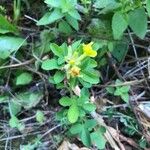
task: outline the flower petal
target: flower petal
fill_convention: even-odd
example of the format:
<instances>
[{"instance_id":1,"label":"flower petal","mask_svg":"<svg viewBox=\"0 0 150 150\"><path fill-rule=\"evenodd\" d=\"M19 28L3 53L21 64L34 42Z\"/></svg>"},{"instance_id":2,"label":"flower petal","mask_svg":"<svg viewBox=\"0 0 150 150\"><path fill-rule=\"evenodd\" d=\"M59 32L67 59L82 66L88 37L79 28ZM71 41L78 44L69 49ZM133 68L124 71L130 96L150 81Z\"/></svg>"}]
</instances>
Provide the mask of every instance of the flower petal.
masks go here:
<instances>
[{"instance_id":1,"label":"flower petal","mask_svg":"<svg viewBox=\"0 0 150 150\"><path fill-rule=\"evenodd\" d=\"M93 42L88 43L90 44L83 44L83 51L85 55L90 57L94 57L98 54L97 53L94 49L93 51L93 47L92 49Z\"/></svg>"}]
</instances>

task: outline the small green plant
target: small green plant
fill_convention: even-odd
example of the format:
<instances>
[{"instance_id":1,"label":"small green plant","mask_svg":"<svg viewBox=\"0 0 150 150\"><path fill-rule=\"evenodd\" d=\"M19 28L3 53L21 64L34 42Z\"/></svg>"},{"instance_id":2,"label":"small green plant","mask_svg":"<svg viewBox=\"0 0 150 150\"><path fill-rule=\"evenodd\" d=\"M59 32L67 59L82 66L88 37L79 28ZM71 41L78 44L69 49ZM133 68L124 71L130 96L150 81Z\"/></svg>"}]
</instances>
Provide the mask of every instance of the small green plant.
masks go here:
<instances>
[{"instance_id":1,"label":"small green plant","mask_svg":"<svg viewBox=\"0 0 150 150\"><path fill-rule=\"evenodd\" d=\"M49 78L49 82L55 84L57 88L64 88L69 92L69 96L62 97L59 101L60 105L64 107L57 115L58 119L68 126L72 126L70 130L70 134L75 135L79 135L84 145L90 147L91 143L96 144L98 148L103 149L105 146L106 141L102 134L106 133L100 129L103 128L98 126L95 120L89 120L89 114L94 111L95 111L96 107L90 100L90 96L88 90L88 88L95 84L99 83L100 74L94 69L97 65L96 61L93 58L97 56L97 52L94 48L94 44L95 43L91 42L87 44L82 44L81 41L78 41L68 46L65 43L60 46L56 44L52 43L50 47L54 55L51 59L47 59L43 61L41 66L45 71L53 70L53 72ZM81 91L80 96L74 94L74 88L77 86L83 87ZM98 137L102 139L100 144L97 139Z\"/></svg>"},{"instance_id":2,"label":"small green plant","mask_svg":"<svg viewBox=\"0 0 150 150\"><path fill-rule=\"evenodd\" d=\"M130 45L129 39L134 40L133 34L143 40L147 32L148 22L148 15L150 18L150 0L49 0L37 1L35 5L33 0L14 0L8 5L14 7L7 10L3 4L0 4L0 77L0 102L4 115L9 113L9 126L19 130L23 135L27 122L22 121L22 117L30 116L30 110L35 113L36 125L40 125L41 129L45 124L46 118L43 112L35 108L41 101L46 99L51 104L49 100L51 93L51 86L55 87L59 93L59 104L62 108L56 115L57 120L67 129L66 133L68 137L76 137L81 140L84 145L90 148L97 147L97 149L105 149L106 141L107 133L105 127L99 125L101 124L91 117L96 112L96 101L91 98L90 92L98 88L92 85L99 84L101 79L103 79L103 85L108 80L111 69L108 65L117 67L124 60ZM137 120L133 118L133 111L128 111L130 107L124 110L109 106L110 110L106 109L106 112L102 110L101 114L113 119L113 115L120 119L114 119L122 125L121 131L131 137L138 135L136 142L140 139L141 134L139 131ZM120 80L116 80L115 84L107 87L107 92L117 97L117 100L126 102L125 106L129 106L130 90L130 86ZM43 149L42 144L43 137L42 136L32 141L25 141L20 147L21 150L26 150ZM143 136L139 142L139 145L142 149L147 147L146 139ZM60 134L56 136L57 145L62 140L63 136ZM36 19L39 15L44 14L42 18L37 22ZM141 43L133 45L142 49ZM103 76L108 71L108 76L101 78L101 71ZM146 51L138 53L143 57ZM93 41L86 44L81 41ZM25 10L29 10L29 17ZM132 60L132 51L129 55ZM20 32L25 38L21 38ZM34 26L33 19L37 26ZM131 65L135 62L133 62L126 65ZM25 16L21 16L21 14L26 14ZM34 8L30 11L30 7ZM13 12L12 16L9 12ZM45 8L48 11L44 12ZM25 5L29 8L24 7ZM56 44L58 41L59 45Z\"/></svg>"},{"instance_id":3,"label":"small green plant","mask_svg":"<svg viewBox=\"0 0 150 150\"><path fill-rule=\"evenodd\" d=\"M11 128L16 128L20 131L24 130L25 126L24 124L20 122L20 121L16 116L12 115L10 121L9 119L9 124Z\"/></svg>"},{"instance_id":4,"label":"small green plant","mask_svg":"<svg viewBox=\"0 0 150 150\"><path fill-rule=\"evenodd\" d=\"M50 11L45 14L37 23L37 25L42 25L51 24L55 22L58 22L58 28L60 32L67 33L67 34L72 32L72 31L71 27L78 31L79 27L78 21L81 20L81 17L76 8L77 2L77 0L56 0L58 1L53 0L49 1L50 0L45 0L45 2L48 6Z\"/></svg>"},{"instance_id":5,"label":"small green plant","mask_svg":"<svg viewBox=\"0 0 150 150\"><path fill-rule=\"evenodd\" d=\"M76 42L69 46L68 47L65 43L60 46L59 46L56 44L52 43L50 46L51 49L54 55L54 57L50 59L47 59L42 62L42 69L46 70L47 71L54 70L54 74L51 74L50 78L49 76L49 81L54 84L57 84L57 86L62 86L67 88L67 86L71 87L72 88L76 86L77 85L81 84L85 87L89 87L93 84L95 84L99 83L99 78L100 76L98 72L94 69L97 65L96 61L93 59L91 59L97 55L97 53L92 47L93 43L92 42L88 44L81 44L81 41L78 41ZM60 84L65 81L64 80L65 78L66 83Z\"/></svg>"},{"instance_id":6,"label":"small green plant","mask_svg":"<svg viewBox=\"0 0 150 150\"><path fill-rule=\"evenodd\" d=\"M39 110L36 112L36 117L37 123L38 121L41 125L43 123L46 118L45 117L43 112Z\"/></svg>"},{"instance_id":7,"label":"small green plant","mask_svg":"<svg viewBox=\"0 0 150 150\"><path fill-rule=\"evenodd\" d=\"M101 127L99 127L98 128L97 123L96 121L92 119L88 119L81 123L77 123L73 125L72 126L69 131L72 135L74 135L79 136L83 143L85 145L89 147L90 147L91 144L96 145L98 149L103 149L105 148L106 140L103 135L105 132L106 131L105 128Z\"/></svg>"},{"instance_id":8,"label":"small green plant","mask_svg":"<svg viewBox=\"0 0 150 150\"><path fill-rule=\"evenodd\" d=\"M33 150L40 147L41 145L42 147L42 142L41 142L39 137L38 137L35 139L31 142L30 142L26 145L20 145L20 150Z\"/></svg>"},{"instance_id":9,"label":"small green plant","mask_svg":"<svg viewBox=\"0 0 150 150\"><path fill-rule=\"evenodd\" d=\"M13 5L14 9L14 16L13 20L16 25L20 17L21 13L21 0L14 0L14 7Z\"/></svg>"},{"instance_id":10,"label":"small green plant","mask_svg":"<svg viewBox=\"0 0 150 150\"><path fill-rule=\"evenodd\" d=\"M145 8L145 3L148 3L146 4L147 8L147 12L149 13L149 7L150 3L149 0L142 1L140 0L136 0L132 1L128 0L122 0L114 1L116 0L101 1L97 0L94 4L94 7L99 10L100 8L100 14L105 15L112 13L113 15L111 25L112 23L112 28L114 39L118 40L122 38L124 32L127 28L129 26L138 37L143 38L144 38L145 35L147 30L147 15L144 6ZM141 22L142 19L142 24Z\"/></svg>"},{"instance_id":11,"label":"small green plant","mask_svg":"<svg viewBox=\"0 0 150 150\"><path fill-rule=\"evenodd\" d=\"M122 100L124 100L127 104L129 101L129 94L130 86L126 85L125 86L121 86L121 84L124 82L121 82L121 81L117 79L115 83L115 87L110 87L106 88L109 93L115 95L116 96L120 96Z\"/></svg>"}]
</instances>

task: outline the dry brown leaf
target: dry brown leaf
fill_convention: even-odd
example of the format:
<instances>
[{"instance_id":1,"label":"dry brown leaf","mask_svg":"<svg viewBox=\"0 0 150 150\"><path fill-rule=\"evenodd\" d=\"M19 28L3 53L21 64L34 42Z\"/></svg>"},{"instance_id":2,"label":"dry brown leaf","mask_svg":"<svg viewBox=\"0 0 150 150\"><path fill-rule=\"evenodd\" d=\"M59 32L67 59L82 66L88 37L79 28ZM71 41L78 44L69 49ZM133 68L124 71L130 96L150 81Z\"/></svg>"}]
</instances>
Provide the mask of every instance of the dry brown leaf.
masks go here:
<instances>
[{"instance_id":1,"label":"dry brown leaf","mask_svg":"<svg viewBox=\"0 0 150 150\"><path fill-rule=\"evenodd\" d=\"M59 150L69 150L68 141L64 140L58 149Z\"/></svg>"},{"instance_id":2,"label":"dry brown leaf","mask_svg":"<svg viewBox=\"0 0 150 150\"><path fill-rule=\"evenodd\" d=\"M64 140L58 149L59 150L91 150L85 147L80 148L75 144L73 143L72 145L68 140Z\"/></svg>"}]
</instances>

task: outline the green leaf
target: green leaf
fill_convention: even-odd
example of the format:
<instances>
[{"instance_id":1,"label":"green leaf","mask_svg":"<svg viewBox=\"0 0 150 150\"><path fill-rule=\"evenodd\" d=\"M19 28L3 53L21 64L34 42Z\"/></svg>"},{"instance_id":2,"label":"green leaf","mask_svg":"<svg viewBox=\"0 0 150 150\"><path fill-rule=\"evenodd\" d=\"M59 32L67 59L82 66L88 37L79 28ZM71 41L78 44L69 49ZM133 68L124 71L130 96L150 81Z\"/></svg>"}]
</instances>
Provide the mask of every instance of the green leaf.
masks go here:
<instances>
[{"instance_id":1,"label":"green leaf","mask_svg":"<svg viewBox=\"0 0 150 150\"><path fill-rule=\"evenodd\" d=\"M82 70L84 70L90 68L95 68L97 66L97 62L93 59L86 57L88 58L85 58L82 62L81 66Z\"/></svg>"},{"instance_id":2,"label":"green leaf","mask_svg":"<svg viewBox=\"0 0 150 150\"><path fill-rule=\"evenodd\" d=\"M79 112L79 117L82 118L86 116L86 112L82 109L80 109Z\"/></svg>"},{"instance_id":3,"label":"green leaf","mask_svg":"<svg viewBox=\"0 0 150 150\"><path fill-rule=\"evenodd\" d=\"M20 132L21 130L21 132L25 129L25 125L23 123L19 123L17 127Z\"/></svg>"},{"instance_id":4,"label":"green leaf","mask_svg":"<svg viewBox=\"0 0 150 150\"><path fill-rule=\"evenodd\" d=\"M16 27L17 26L15 26L8 22L6 18L4 16L0 15L0 33L4 34L7 33L11 32L12 33L16 33L14 34L18 33L18 31Z\"/></svg>"},{"instance_id":5,"label":"green leaf","mask_svg":"<svg viewBox=\"0 0 150 150\"><path fill-rule=\"evenodd\" d=\"M125 93L129 92L130 88L130 86L123 86L119 89L123 92L121 93Z\"/></svg>"},{"instance_id":6,"label":"green leaf","mask_svg":"<svg viewBox=\"0 0 150 150\"><path fill-rule=\"evenodd\" d=\"M150 16L150 0L147 0L146 4L146 8L148 13L149 18Z\"/></svg>"},{"instance_id":7,"label":"green leaf","mask_svg":"<svg viewBox=\"0 0 150 150\"><path fill-rule=\"evenodd\" d=\"M146 149L147 142L145 138L142 137L139 141L139 144L141 148Z\"/></svg>"},{"instance_id":8,"label":"green leaf","mask_svg":"<svg viewBox=\"0 0 150 150\"><path fill-rule=\"evenodd\" d=\"M89 101L90 93L88 88L82 88L81 90L81 94L80 98L82 98L82 96L85 100L83 101L88 102Z\"/></svg>"},{"instance_id":9,"label":"green leaf","mask_svg":"<svg viewBox=\"0 0 150 150\"><path fill-rule=\"evenodd\" d=\"M81 140L85 146L90 147L91 145L90 133L89 133L88 129L84 126L83 126L80 136Z\"/></svg>"},{"instance_id":10,"label":"green leaf","mask_svg":"<svg viewBox=\"0 0 150 150\"><path fill-rule=\"evenodd\" d=\"M51 43L53 44L50 44L50 47L52 51L55 55L59 57L63 57L64 55L63 56L64 52L63 54L63 49L56 44L55 43Z\"/></svg>"},{"instance_id":11,"label":"green leaf","mask_svg":"<svg viewBox=\"0 0 150 150\"><path fill-rule=\"evenodd\" d=\"M21 111L21 105L20 105L16 102L14 101L16 100L12 100L9 105L11 112L11 114L15 116L15 115Z\"/></svg>"},{"instance_id":12,"label":"green leaf","mask_svg":"<svg viewBox=\"0 0 150 150\"><path fill-rule=\"evenodd\" d=\"M114 57L120 62L123 61L128 51L128 43L127 39L123 39L123 42L120 41L116 43L115 44L113 51L111 53L113 56Z\"/></svg>"},{"instance_id":13,"label":"green leaf","mask_svg":"<svg viewBox=\"0 0 150 150\"><path fill-rule=\"evenodd\" d=\"M111 12L113 12L119 9L121 9L122 5L122 4L117 2L114 0L113 1L113 2L109 4L98 13L103 14L107 14Z\"/></svg>"},{"instance_id":14,"label":"green leaf","mask_svg":"<svg viewBox=\"0 0 150 150\"><path fill-rule=\"evenodd\" d=\"M128 25L128 24L124 16L121 12L117 12L113 15L112 22L112 27L114 38L115 39L120 39L122 36Z\"/></svg>"},{"instance_id":15,"label":"green leaf","mask_svg":"<svg viewBox=\"0 0 150 150\"><path fill-rule=\"evenodd\" d=\"M87 128L90 132L97 124L96 120L92 119L88 119L90 120L86 120L85 123L85 128Z\"/></svg>"},{"instance_id":16,"label":"green leaf","mask_svg":"<svg viewBox=\"0 0 150 150\"><path fill-rule=\"evenodd\" d=\"M59 9L55 9L53 12L49 12L44 15L37 23L37 25L41 26L39 25L45 25L53 23L58 20L62 18L64 16Z\"/></svg>"},{"instance_id":17,"label":"green leaf","mask_svg":"<svg viewBox=\"0 0 150 150\"><path fill-rule=\"evenodd\" d=\"M122 101L123 99L127 104L129 101L129 94L128 93L125 93L121 94Z\"/></svg>"},{"instance_id":18,"label":"green leaf","mask_svg":"<svg viewBox=\"0 0 150 150\"><path fill-rule=\"evenodd\" d=\"M32 80L32 74L25 72L23 73L22 73L18 76L17 77L16 81L16 85L25 85L29 84Z\"/></svg>"},{"instance_id":19,"label":"green leaf","mask_svg":"<svg viewBox=\"0 0 150 150\"><path fill-rule=\"evenodd\" d=\"M60 3L61 5L60 0L55 1L57 0L45 0L44 2L49 5L53 7L60 7Z\"/></svg>"},{"instance_id":20,"label":"green leaf","mask_svg":"<svg viewBox=\"0 0 150 150\"><path fill-rule=\"evenodd\" d=\"M51 75L48 79L49 82L53 84L55 84L55 83L54 79Z\"/></svg>"},{"instance_id":21,"label":"green leaf","mask_svg":"<svg viewBox=\"0 0 150 150\"><path fill-rule=\"evenodd\" d=\"M58 69L59 67L57 63L57 60L55 59L48 59L44 61L43 60L41 68L44 70L49 70Z\"/></svg>"},{"instance_id":22,"label":"green leaf","mask_svg":"<svg viewBox=\"0 0 150 150\"><path fill-rule=\"evenodd\" d=\"M15 100L19 102L20 105L26 109L29 109L36 106L40 101L41 99L42 101L43 96L42 92L25 92L21 93L17 95Z\"/></svg>"},{"instance_id":23,"label":"green leaf","mask_svg":"<svg viewBox=\"0 0 150 150\"><path fill-rule=\"evenodd\" d=\"M58 65L63 65L61 64L65 63L65 57L63 56L64 57L59 57L57 63L58 61Z\"/></svg>"},{"instance_id":24,"label":"green leaf","mask_svg":"<svg viewBox=\"0 0 150 150\"><path fill-rule=\"evenodd\" d=\"M69 81L70 87L73 89L77 84L78 83L77 78L71 78Z\"/></svg>"},{"instance_id":25,"label":"green leaf","mask_svg":"<svg viewBox=\"0 0 150 150\"><path fill-rule=\"evenodd\" d=\"M78 120L79 114L78 106L76 104L72 104L69 109L68 112L67 117L68 115L68 119L70 123L74 123Z\"/></svg>"},{"instance_id":26,"label":"green leaf","mask_svg":"<svg viewBox=\"0 0 150 150\"><path fill-rule=\"evenodd\" d=\"M100 131L96 131L90 134L91 140L93 144L97 144L95 145L100 149L105 149L106 140Z\"/></svg>"},{"instance_id":27,"label":"green leaf","mask_svg":"<svg viewBox=\"0 0 150 150\"><path fill-rule=\"evenodd\" d=\"M0 98L0 103L2 103L6 102L10 99L9 96L7 96L1 95Z\"/></svg>"},{"instance_id":28,"label":"green leaf","mask_svg":"<svg viewBox=\"0 0 150 150\"><path fill-rule=\"evenodd\" d=\"M81 17L77 10L73 9L69 11L68 14L74 18L74 19L81 20Z\"/></svg>"},{"instance_id":29,"label":"green leaf","mask_svg":"<svg viewBox=\"0 0 150 150\"><path fill-rule=\"evenodd\" d=\"M65 16L67 21L74 29L78 31L79 30L79 26L78 21L69 15L67 15Z\"/></svg>"},{"instance_id":30,"label":"green leaf","mask_svg":"<svg viewBox=\"0 0 150 150\"><path fill-rule=\"evenodd\" d=\"M59 28L58 26L59 31L63 33L70 34L72 33L72 30L70 26L66 21L62 20L59 24Z\"/></svg>"},{"instance_id":31,"label":"green leaf","mask_svg":"<svg viewBox=\"0 0 150 150\"><path fill-rule=\"evenodd\" d=\"M78 106L83 106L84 104L89 102L90 100L89 101L89 96L87 92L84 96L83 94L85 93L82 94L81 92L81 96L77 99Z\"/></svg>"},{"instance_id":32,"label":"green leaf","mask_svg":"<svg viewBox=\"0 0 150 150\"><path fill-rule=\"evenodd\" d=\"M63 81L65 77L65 73L61 71L57 71L54 76L55 85L56 84L57 84Z\"/></svg>"},{"instance_id":33,"label":"green leaf","mask_svg":"<svg viewBox=\"0 0 150 150\"><path fill-rule=\"evenodd\" d=\"M4 36L0 36L0 55L1 53L0 57L1 59L5 59L13 52L18 50L21 46L26 45L26 43L25 39L20 38L16 37Z\"/></svg>"},{"instance_id":34,"label":"green leaf","mask_svg":"<svg viewBox=\"0 0 150 150\"><path fill-rule=\"evenodd\" d=\"M70 134L78 134L82 131L83 125L78 123L73 125L72 125L69 131L72 133Z\"/></svg>"},{"instance_id":35,"label":"green leaf","mask_svg":"<svg viewBox=\"0 0 150 150\"><path fill-rule=\"evenodd\" d=\"M92 84L96 84L99 83L99 72L92 69L87 69L89 70L82 70L81 74L82 76L82 78L83 80Z\"/></svg>"},{"instance_id":36,"label":"green leaf","mask_svg":"<svg viewBox=\"0 0 150 150\"><path fill-rule=\"evenodd\" d=\"M129 14L129 25L135 34L142 39L144 38L147 30L147 16L145 12L145 9L143 8L139 8L137 9L136 9L130 12L129 12L128 16Z\"/></svg>"},{"instance_id":37,"label":"green leaf","mask_svg":"<svg viewBox=\"0 0 150 150\"><path fill-rule=\"evenodd\" d=\"M16 128L20 122L17 117L16 118L13 114L10 120L9 119L9 124L12 128Z\"/></svg>"},{"instance_id":38,"label":"green leaf","mask_svg":"<svg viewBox=\"0 0 150 150\"><path fill-rule=\"evenodd\" d=\"M85 110L90 112L95 111L96 107L94 104L90 103L87 103L83 105L83 107Z\"/></svg>"},{"instance_id":39,"label":"green leaf","mask_svg":"<svg viewBox=\"0 0 150 150\"><path fill-rule=\"evenodd\" d=\"M36 113L36 121L40 122L38 123L43 123L45 119L44 113L42 111L38 110Z\"/></svg>"},{"instance_id":40,"label":"green leaf","mask_svg":"<svg viewBox=\"0 0 150 150\"><path fill-rule=\"evenodd\" d=\"M68 97L63 97L59 100L59 104L65 107L67 106L71 106L72 104L72 99Z\"/></svg>"},{"instance_id":41,"label":"green leaf","mask_svg":"<svg viewBox=\"0 0 150 150\"><path fill-rule=\"evenodd\" d=\"M117 86L120 86L120 84L124 83L120 80L118 78L115 82L116 87Z\"/></svg>"},{"instance_id":42,"label":"green leaf","mask_svg":"<svg viewBox=\"0 0 150 150\"><path fill-rule=\"evenodd\" d=\"M16 117L13 115L12 114L10 121L9 119L9 123L10 127L15 128L19 128L17 129L21 131L25 128L24 124L20 123L20 122L17 117Z\"/></svg>"},{"instance_id":43,"label":"green leaf","mask_svg":"<svg viewBox=\"0 0 150 150\"><path fill-rule=\"evenodd\" d=\"M62 13L66 14L72 10L70 9L74 9L75 6L72 2L74 1L70 0L72 1L68 0L61 0L61 9Z\"/></svg>"},{"instance_id":44,"label":"green leaf","mask_svg":"<svg viewBox=\"0 0 150 150\"><path fill-rule=\"evenodd\" d=\"M111 4L115 4L116 3L115 0L96 0L95 4L94 2L94 7L99 8L99 9L104 8L109 5Z\"/></svg>"},{"instance_id":45,"label":"green leaf","mask_svg":"<svg viewBox=\"0 0 150 150\"><path fill-rule=\"evenodd\" d=\"M122 93L123 92L119 89L121 88L117 88L114 93L115 96L120 96Z\"/></svg>"},{"instance_id":46,"label":"green leaf","mask_svg":"<svg viewBox=\"0 0 150 150\"><path fill-rule=\"evenodd\" d=\"M61 46L61 48L63 49L63 53L65 57L68 53L68 47L66 43L63 43Z\"/></svg>"},{"instance_id":47,"label":"green leaf","mask_svg":"<svg viewBox=\"0 0 150 150\"><path fill-rule=\"evenodd\" d=\"M106 132L106 128L104 126L100 126L98 130L101 134L104 134Z\"/></svg>"},{"instance_id":48,"label":"green leaf","mask_svg":"<svg viewBox=\"0 0 150 150\"><path fill-rule=\"evenodd\" d=\"M80 78L78 78L79 82L81 83L83 87L87 88L91 88L92 84L83 80Z\"/></svg>"},{"instance_id":49,"label":"green leaf","mask_svg":"<svg viewBox=\"0 0 150 150\"><path fill-rule=\"evenodd\" d=\"M107 87L106 89L108 93L113 94L114 94L115 90L115 88L113 87Z\"/></svg>"},{"instance_id":50,"label":"green leaf","mask_svg":"<svg viewBox=\"0 0 150 150\"><path fill-rule=\"evenodd\" d=\"M74 42L73 41L72 46L71 44L72 49L78 49L82 41L83 40L78 40Z\"/></svg>"}]
</instances>

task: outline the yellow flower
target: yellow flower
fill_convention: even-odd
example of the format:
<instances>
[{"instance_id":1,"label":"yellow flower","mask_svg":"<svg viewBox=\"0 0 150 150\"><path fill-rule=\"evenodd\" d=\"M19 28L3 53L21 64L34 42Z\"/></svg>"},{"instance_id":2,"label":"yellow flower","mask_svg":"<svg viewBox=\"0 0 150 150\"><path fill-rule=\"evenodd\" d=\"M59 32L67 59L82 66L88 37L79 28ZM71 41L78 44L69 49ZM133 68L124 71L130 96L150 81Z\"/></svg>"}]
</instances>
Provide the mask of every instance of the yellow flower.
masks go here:
<instances>
[{"instance_id":1,"label":"yellow flower","mask_svg":"<svg viewBox=\"0 0 150 150\"><path fill-rule=\"evenodd\" d=\"M80 67L74 66L70 69L70 75L73 77L79 76L80 74L80 70L82 69L78 68Z\"/></svg>"},{"instance_id":2,"label":"yellow flower","mask_svg":"<svg viewBox=\"0 0 150 150\"><path fill-rule=\"evenodd\" d=\"M73 59L72 58L69 62L70 65L74 65L75 64L75 60Z\"/></svg>"},{"instance_id":3,"label":"yellow flower","mask_svg":"<svg viewBox=\"0 0 150 150\"><path fill-rule=\"evenodd\" d=\"M90 44L83 44L83 49L84 55L91 57L96 57L97 56L97 52L95 50L94 51L92 47L93 43L93 42L88 43Z\"/></svg>"},{"instance_id":4,"label":"yellow flower","mask_svg":"<svg viewBox=\"0 0 150 150\"><path fill-rule=\"evenodd\" d=\"M67 63L72 66L76 64L77 66L77 62L78 54L76 51L71 55L73 56L71 56L67 58L68 57L65 58Z\"/></svg>"}]
</instances>

